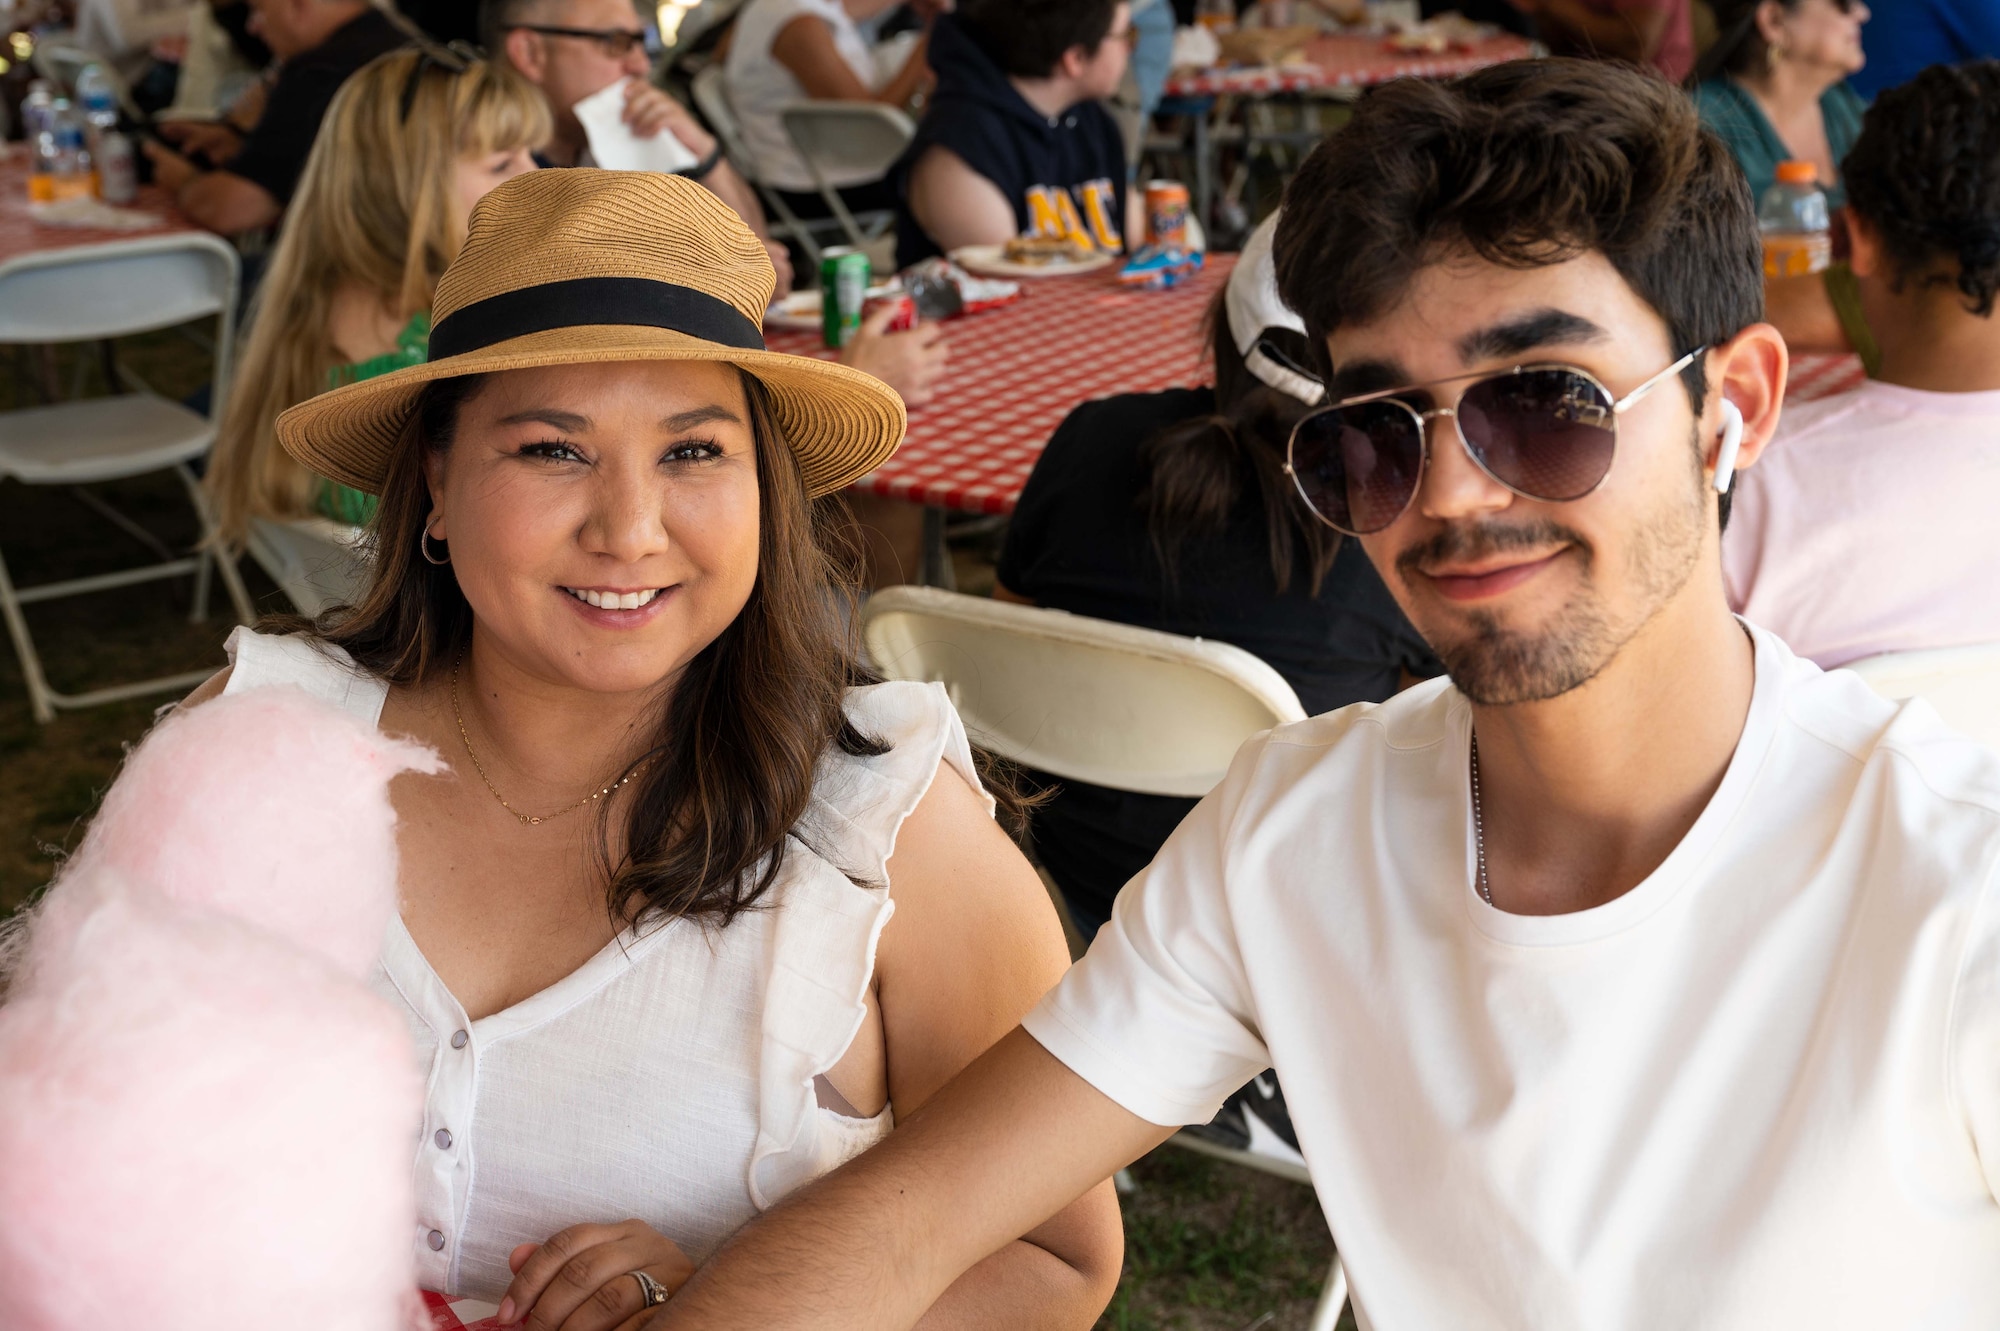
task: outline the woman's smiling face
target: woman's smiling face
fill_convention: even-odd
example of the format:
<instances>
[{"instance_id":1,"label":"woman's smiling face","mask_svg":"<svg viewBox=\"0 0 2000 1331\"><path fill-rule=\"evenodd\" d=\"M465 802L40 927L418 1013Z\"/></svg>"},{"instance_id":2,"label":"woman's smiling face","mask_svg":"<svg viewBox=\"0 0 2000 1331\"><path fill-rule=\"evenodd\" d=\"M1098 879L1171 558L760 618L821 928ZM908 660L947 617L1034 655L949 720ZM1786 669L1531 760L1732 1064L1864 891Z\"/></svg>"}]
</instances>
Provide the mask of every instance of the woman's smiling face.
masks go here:
<instances>
[{"instance_id":1,"label":"woman's smiling face","mask_svg":"<svg viewBox=\"0 0 2000 1331\"><path fill-rule=\"evenodd\" d=\"M666 681L721 634L745 607L757 579L760 517L756 446L741 372L721 363L636 361L533 368L494 373L460 406L452 442L426 465L433 507L427 531L448 544L453 572L473 612L480 640L501 650L515 667L554 683L611 695L651 689Z\"/></svg>"}]
</instances>

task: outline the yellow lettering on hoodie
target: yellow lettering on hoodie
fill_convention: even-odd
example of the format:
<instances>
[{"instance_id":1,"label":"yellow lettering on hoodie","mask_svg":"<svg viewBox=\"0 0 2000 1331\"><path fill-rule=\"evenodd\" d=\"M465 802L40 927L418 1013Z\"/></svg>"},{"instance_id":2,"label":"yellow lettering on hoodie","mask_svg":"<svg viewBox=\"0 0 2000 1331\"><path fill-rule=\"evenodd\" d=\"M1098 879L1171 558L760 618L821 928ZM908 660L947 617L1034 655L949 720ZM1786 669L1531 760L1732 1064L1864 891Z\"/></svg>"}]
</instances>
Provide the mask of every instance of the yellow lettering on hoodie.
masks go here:
<instances>
[{"instance_id":1,"label":"yellow lettering on hoodie","mask_svg":"<svg viewBox=\"0 0 2000 1331\"><path fill-rule=\"evenodd\" d=\"M1116 192L1110 179L1101 178L1078 186L1097 247L1113 253L1122 247L1121 230L1114 219L1116 208Z\"/></svg>"},{"instance_id":2,"label":"yellow lettering on hoodie","mask_svg":"<svg viewBox=\"0 0 2000 1331\"><path fill-rule=\"evenodd\" d=\"M1029 220L1026 234L1030 236L1060 237L1065 233L1056 199L1062 192L1043 185L1034 185L1027 188L1026 199ZM1069 202L1064 196L1063 203Z\"/></svg>"}]
</instances>

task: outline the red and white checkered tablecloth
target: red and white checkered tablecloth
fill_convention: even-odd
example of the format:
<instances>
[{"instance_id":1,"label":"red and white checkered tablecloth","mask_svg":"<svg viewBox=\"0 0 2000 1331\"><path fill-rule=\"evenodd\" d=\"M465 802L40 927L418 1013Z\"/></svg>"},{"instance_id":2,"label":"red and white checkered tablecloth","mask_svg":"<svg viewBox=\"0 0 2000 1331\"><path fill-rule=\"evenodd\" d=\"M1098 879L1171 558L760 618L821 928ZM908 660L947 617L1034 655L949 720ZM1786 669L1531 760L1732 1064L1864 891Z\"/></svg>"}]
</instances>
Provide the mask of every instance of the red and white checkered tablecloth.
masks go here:
<instances>
[{"instance_id":1,"label":"red and white checkered tablecloth","mask_svg":"<svg viewBox=\"0 0 2000 1331\"><path fill-rule=\"evenodd\" d=\"M1404 52L1391 49L1383 36L1332 34L1319 37L1308 44L1303 61L1280 66L1226 67L1176 72L1165 83L1166 94L1180 96L1251 95L1365 87L1403 77L1446 78L1533 54L1533 47L1526 39L1507 34L1494 35L1468 48L1458 48L1439 53Z\"/></svg>"},{"instance_id":2,"label":"red and white checkered tablecloth","mask_svg":"<svg viewBox=\"0 0 2000 1331\"><path fill-rule=\"evenodd\" d=\"M950 322L951 357L943 386L933 402L910 412L908 436L895 456L856 485L873 494L969 512L1010 513L1039 454L1060 421L1081 402L1112 395L1202 384L1211 378L1199 326L1205 309L1233 266L1234 255L1211 255L1199 279L1169 291L1135 291L1118 286L1112 269L1074 277L1025 280L1023 298L1011 305ZM832 358L817 333L771 330L766 340L773 350Z\"/></svg>"},{"instance_id":3,"label":"red and white checkered tablecloth","mask_svg":"<svg viewBox=\"0 0 2000 1331\"><path fill-rule=\"evenodd\" d=\"M1791 357L1786 399L1791 402L1809 401L1852 390L1863 382L1865 374L1859 357L1851 354L1834 355L1802 354Z\"/></svg>"},{"instance_id":4,"label":"red and white checkered tablecloth","mask_svg":"<svg viewBox=\"0 0 2000 1331\"><path fill-rule=\"evenodd\" d=\"M422 1294L424 1311L428 1315L430 1331L499 1331L500 1325L494 1318L498 1306L473 1299L452 1299L444 1295L425 1290Z\"/></svg>"},{"instance_id":5,"label":"red and white checkered tablecloth","mask_svg":"<svg viewBox=\"0 0 2000 1331\"><path fill-rule=\"evenodd\" d=\"M21 144L0 148L0 265L31 253L91 245L101 245L171 234L196 229L178 210L165 190L155 186L143 187L133 207L161 218L161 225L141 230L110 230L50 226L35 222L28 209L27 191L31 160Z\"/></svg>"}]
</instances>

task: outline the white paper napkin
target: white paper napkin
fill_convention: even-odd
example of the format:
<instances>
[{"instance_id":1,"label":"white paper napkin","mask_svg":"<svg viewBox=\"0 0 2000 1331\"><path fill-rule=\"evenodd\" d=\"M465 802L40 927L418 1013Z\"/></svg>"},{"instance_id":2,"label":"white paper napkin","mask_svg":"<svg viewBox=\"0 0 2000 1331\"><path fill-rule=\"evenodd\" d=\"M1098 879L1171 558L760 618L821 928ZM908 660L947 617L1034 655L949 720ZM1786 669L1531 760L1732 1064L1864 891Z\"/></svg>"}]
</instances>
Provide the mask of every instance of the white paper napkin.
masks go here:
<instances>
[{"instance_id":1,"label":"white paper napkin","mask_svg":"<svg viewBox=\"0 0 2000 1331\"><path fill-rule=\"evenodd\" d=\"M573 112L586 131L591 157L602 168L616 170L643 170L674 173L698 164L700 159L665 128L650 138L638 138L622 118L626 102L626 82L620 81L574 104Z\"/></svg>"}]
</instances>

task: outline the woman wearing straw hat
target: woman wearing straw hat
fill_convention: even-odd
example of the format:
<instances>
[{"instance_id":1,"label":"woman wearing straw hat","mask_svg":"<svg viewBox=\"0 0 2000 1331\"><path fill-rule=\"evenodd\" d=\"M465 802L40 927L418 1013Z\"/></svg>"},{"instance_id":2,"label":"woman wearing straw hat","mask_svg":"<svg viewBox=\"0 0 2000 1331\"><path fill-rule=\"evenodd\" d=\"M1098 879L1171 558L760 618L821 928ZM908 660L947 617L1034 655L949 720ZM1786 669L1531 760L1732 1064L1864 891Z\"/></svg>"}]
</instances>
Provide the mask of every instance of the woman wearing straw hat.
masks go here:
<instances>
[{"instance_id":1,"label":"woman wearing straw hat","mask_svg":"<svg viewBox=\"0 0 2000 1331\"><path fill-rule=\"evenodd\" d=\"M939 687L867 683L847 631L851 576L830 548L840 515L814 503L885 460L903 435L902 403L879 382L842 366L764 351L757 329L774 277L756 237L707 191L671 176L584 170L531 173L496 189L475 208L464 248L438 282L428 362L310 399L279 419L281 444L314 473L380 496L372 584L359 605L280 635L237 632L230 668L196 697L284 683L303 687L447 754L457 779L399 779L403 905L374 976L377 990L408 1017L429 1086L416 1169L418 1278L426 1288L500 1300L500 1318L552 1331L618 1328L664 1299L721 1240L757 1211L877 1141L1022 1016L1067 964L1061 933L1040 882L997 824L956 715ZM1121 1251L1115 1202L1101 1190L975 1269L933 1309L925 1325L1086 1326L1109 1299Z\"/></svg>"}]
</instances>

